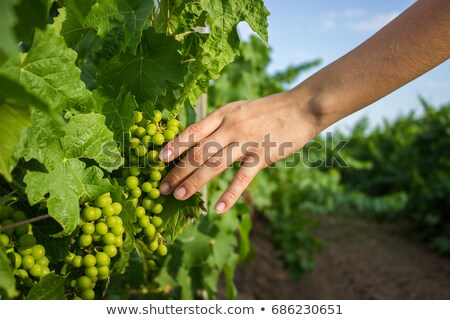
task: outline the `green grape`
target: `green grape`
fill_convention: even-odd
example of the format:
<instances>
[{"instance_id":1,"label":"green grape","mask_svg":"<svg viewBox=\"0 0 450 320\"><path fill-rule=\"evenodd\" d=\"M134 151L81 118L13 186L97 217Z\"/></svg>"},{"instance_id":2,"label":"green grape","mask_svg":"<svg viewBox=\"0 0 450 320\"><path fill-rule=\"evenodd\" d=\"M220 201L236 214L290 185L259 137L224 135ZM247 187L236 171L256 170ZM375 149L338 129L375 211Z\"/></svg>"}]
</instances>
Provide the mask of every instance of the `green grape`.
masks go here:
<instances>
[{"instance_id":1,"label":"green grape","mask_svg":"<svg viewBox=\"0 0 450 320\"><path fill-rule=\"evenodd\" d=\"M169 130L173 132L174 132L175 136L179 133L179 128L176 126L168 126L166 130L166 131Z\"/></svg>"},{"instance_id":2,"label":"green grape","mask_svg":"<svg viewBox=\"0 0 450 320\"><path fill-rule=\"evenodd\" d=\"M42 256L39 260L35 261L35 263L40 265L44 267L47 267L49 264L49 260L48 258L44 256L43 258Z\"/></svg>"},{"instance_id":3,"label":"green grape","mask_svg":"<svg viewBox=\"0 0 450 320\"><path fill-rule=\"evenodd\" d=\"M31 246L30 248L25 248L19 247L18 250L19 254L23 256L27 255L31 255L32 254L32 250Z\"/></svg>"},{"instance_id":4,"label":"green grape","mask_svg":"<svg viewBox=\"0 0 450 320\"><path fill-rule=\"evenodd\" d=\"M136 218L140 219L139 218L143 217L146 213L146 211L144 207L140 206L138 206L135 211L136 217Z\"/></svg>"},{"instance_id":5,"label":"green grape","mask_svg":"<svg viewBox=\"0 0 450 320\"><path fill-rule=\"evenodd\" d=\"M165 163L161 161L159 161L159 163L158 161L154 167L153 165L153 169L157 170L158 171L163 171L166 167Z\"/></svg>"},{"instance_id":6,"label":"green grape","mask_svg":"<svg viewBox=\"0 0 450 320\"><path fill-rule=\"evenodd\" d=\"M157 133L152 136L152 141L156 146L160 146L164 143L165 139L164 140L164 135L160 133Z\"/></svg>"},{"instance_id":7,"label":"green grape","mask_svg":"<svg viewBox=\"0 0 450 320\"><path fill-rule=\"evenodd\" d=\"M95 298L95 292L91 289L86 289L81 291L80 296L83 300L94 300Z\"/></svg>"},{"instance_id":8,"label":"green grape","mask_svg":"<svg viewBox=\"0 0 450 320\"><path fill-rule=\"evenodd\" d=\"M29 273L34 277L41 277L43 269L42 265L34 264L30 269Z\"/></svg>"},{"instance_id":9,"label":"green grape","mask_svg":"<svg viewBox=\"0 0 450 320\"><path fill-rule=\"evenodd\" d=\"M79 246L83 248L86 247L87 247L92 243L93 239L91 235L85 234L81 234L78 238L77 242Z\"/></svg>"},{"instance_id":10,"label":"green grape","mask_svg":"<svg viewBox=\"0 0 450 320\"><path fill-rule=\"evenodd\" d=\"M152 181L150 182L152 186L152 188L158 188L159 186L159 181Z\"/></svg>"},{"instance_id":11,"label":"green grape","mask_svg":"<svg viewBox=\"0 0 450 320\"><path fill-rule=\"evenodd\" d=\"M38 244L39 245L35 245L32 249L32 255L36 262L37 261L44 257L46 252L44 247L43 246Z\"/></svg>"},{"instance_id":12,"label":"green grape","mask_svg":"<svg viewBox=\"0 0 450 320\"><path fill-rule=\"evenodd\" d=\"M167 251L167 247L163 244L162 243L158 246L157 250L160 255L163 256L167 255L168 249Z\"/></svg>"},{"instance_id":13,"label":"green grape","mask_svg":"<svg viewBox=\"0 0 450 320\"><path fill-rule=\"evenodd\" d=\"M132 125L129 129L130 133L133 135L134 135L138 127L137 125Z\"/></svg>"},{"instance_id":14,"label":"green grape","mask_svg":"<svg viewBox=\"0 0 450 320\"><path fill-rule=\"evenodd\" d=\"M134 148L134 149L136 156L141 157L145 156L147 153L147 149L144 145L140 145Z\"/></svg>"},{"instance_id":15,"label":"green grape","mask_svg":"<svg viewBox=\"0 0 450 320\"><path fill-rule=\"evenodd\" d=\"M87 222L83 224L81 229L84 234L91 235L93 234L95 230L95 226L94 224L90 222Z\"/></svg>"},{"instance_id":16,"label":"green grape","mask_svg":"<svg viewBox=\"0 0 450 320\"><path fill-rule=\"evenodd\" d=\"M0 246L7 246L9 244L10 240L8 235L4 234L0 234Z\"/></svg>"},{"instance_id":17,"label":"green grape","mask_svg":"<svg viewBox=\"0 0 450 320\"><path fill-rule=\"evenodd\" d=\"M141 140L139 138L133 137L130 141L130 146L133 147L139 147L137 146L141 145Z\"/></svg>"},{"instance_id":18,"label":"green grape","mask_svg":"<svg viewBox=\"0 0 450 320\"><path fill-rule=\"evenodd\" d=\"M107 233L108 231L108 227L105 223L101 222L100 222L96 224L95 229L96 233L99 235L103 235Z\"/></svg>"},{"instance_id":19,"label":"green grape","mask_svg":"<svg viewBox=\"0 0 450 320\"><path fill-rule=\"evenodd\" d=\"M122 235L125 231L124 227L122 226L118 226L111 228L111 234L112 232L115 236L119 236Z\"/></svg>"},{"instance_id":20,"label":"green grape","mask_svg":"<svg viewBox=\"0 0 450 320\"><path fill-rule=\"evenodd\" d=\"M96 256L97 266L108 266L110 263L110 258L107 253L103 252L97 252L95 258Z\"/></svg>"},{"instance_id":21,"label":"green grape","mask_svg":"<svg viewBox=\"0 0 450 320\"><path fill-rule=\"evenodd\" d=\"M92 267L95 266L96 262L96 260L95 256L91 254L87 254L83 259L83 265L88 268L88 267Z\"/></svg>"},{"instance_id":22,"label":"green grape","mask_svg":"<svg viewBox=\"0 0 450 320\"><path fill-rule=\"evenodd\" d=\"M84 276L79 277L76 281L76 283L77 287L81 290L90 289L92 285L92 283L91 279L87 276L84 275Z\"/></svg>"},{"instance_id":23,"label":"green grape","mask_svg":"<svg viewBox=\"0 0 450 320\"><path fill-rule=\"evenodd\" d=\"M163 223L163 221L161 217L157 216L153 217L151 221L153 225L157 228L161 227Z\"/></svg>"},{"instance_id":24,"label":"green grape","mask_svg":"<svg viewBox=\"0 0 450 320\"><path fill-rule=\"evenodd\" d=\"M153 110L153 116L151 118L152 121L156 123L160 122L162 119L162 112L158 110Z\"/></svg>"},{"instance_id":25,"label":"green grape","mask_svg":"<svg viewBox=\"0 0 450 320\"><path fill-rule=\"evenodd\" d=\"M26 220L27 218L24 212L22 211L17 211L12 214L11 218L13 221L18 222Z\"/></svg>"},{"instance_id":26,"label":"green grape","mask_svg":"<svg viewBox=\"0 0 450 320\"><path fill-rule=\"evenodd\" d=\"M149 244L149 249L152 251L156 251L158 249L159 243L157 239L156 239Z\"/></svg>"},{"instance_id":27,"label":"green grape","mask_svg":"<svg viewBox=\"0 0 450 320\"><path fill-rule=\"evenodd\" d=\"M102 235L98 234L96 231L90 236L92 236L93 242L98 242L102 240Z\"/></svg>"},{"instance_id":28,"label":"green grape","mask_svg":"<svg viewBox=\"0 0 450 320\"><path fill-rule=\"evenodd\" d=\"M152 189L152 185L148 182L144 182L141 187L142 191L146 193L147 193Z\"/></svg>"},{"instance_id":29,"label":"green grape","mask_svg":"<svg viewBox=\"0 0 450 320\"><path fill-rule=\"evenodd\" d=\"M2 226L5 227L14 223L14 221L10 219L7 219L2 222ZM14 233L14 228L13 228L11 229L10 229L3 231L4 234L11 235Z\"/></svg>"},{"instance_id":30,"label":"green grape","mask_svg":"<svg viewBox=\"0 0 450 320\"><path fill-rule=\"evenodd\" d=\"M14 209L12 207L8 206L2 206L4 207L0 207L0 221L3 220L5 220L11 217L14 212Z\"/></svg>"},{"instance_id":31,"label":"green grape","mask_svg":"<svg viewBox=\"0 0 450 320\"><path fill-rule=\"evenodd\" d=\"M22 269L18 269L14 271L14 275L20 278L24 279L28 278L28 272L26 270Z\"/></svg>"},{"instance_id":32,"label":"green grape","mask_svg":"<svg viewBox=\"0 0 450 320\"><path fill-rule=\"evenodd\" d=\"M123 245L123 240L122 236L116 236L115 240L114 245L115 246L118 248L122 247Z\"/></svg>"},{"instance_id":33,"label":"green grape","mask_svg":"<svg viewBox=\"0 0 450 320\"><path fill-rule=\"evenodd\" d=\"M153 188L148 194L148 197L152 199L156 199L160 196L160 192L157 188Z\"/></svg>"},{"instance_id":34,"label":"green grape","mask_svg":"<svg viewBox=\"0 0 450 320\"><path fill-rule=\"evenodd\" d=\"M98 207L102 208L106 206L111 204L112 202L112 198L111 198L109 193L107 193L102 195L95 200L95 205Z\"/></svg>"},{"instance_id":35,"label":"green grape","mask_svg":"<svg viewBox=\"0 0 450 320\"><path fill-rule=\"evenodd\" d=\"M22 266L26 269L30 269L35 263L35 259L30 255L26 255L22 257Z\"/></svg>"},{"instance_id":36,"label":"green grape","mask_svg":"<svg viewBox=\"0 0 450 320\"><path fill-rule=\"evenodd\" d=\"M165 141L169 141L173 140L176 136L176 133L173 131L169 129L166 129L164 133L164 135Z\"/></svg>"},{"instance_id":37,"label":"green grape","mask_svg":"<svg viewBox=\"0 0 450 320\"><path fill-rule=\"evenodd\" d=\"M93 279L91 278L97 277L98 273L98 269L94 266L95 267L86 267L84 270L84 274L90 278ZM95 282L94 280L93 282Z\"/></svg>"},{"instance_id":38,"label":"green grape","mask_svg":"<svg viewBox=\"0 0 450 320\"><path fill-rule=\"evenodd\" d=\"M81 217L86 221L91 221L95 220L96 216L96 211L94 207L85 207L82 212L82 213Z\"/></svg>"},{"instance_id":39,"label":"green grape","mask_svg":"<svg viewBox=\"0 0 450 320\"><path fill-rule=\"evenodd\" d=\"M145 216L141 218L138 221L139 225L143 228L144 228L150 225L150 220L149 216Z\"/></svg>"},{"instance_id":40,"label":"green grape","mask_svg":"<svg viewBox=\"0 0 450 320\"><path fill-rule=\"evenodd\" d=\"M134 154L131 154L129 159L129 163L132 165L139 165L140 161L140 158ZM129 171L128 169L124 169L123 172L123 176L125 177L129 175Z\"/></svg>"},{"instance_id":41,"label":"green grape","mask_svg":"<svg viewBox=\"0 0 450 320\"><path fill-rule=\"evenodd\" d=\"M76 268L80 268L83 264L83 257L78 255L74 257L72 261L72 266Z\"/></svg>"},{"instance_id":42,"label":"green grape","mask_svg":"<svg viewBox=\"0 0 450 320\"><path fill-rule=\"evenodd\" d=\"M153 224L149 224L148 226L144 228L144 234L149 237L152 238L153 238L156 233L156 229L154 225Z\"/></svg>"},{"instance_id":43,"label":"green grape","mask_svg":"<svg viewBox=\"0 0 450 320\"><path fill-rule=\"evenodd\" d=\"M150 135L145 135L141 140L142 144L147 148L151 147L151 144L152 140Z\"/></svg>"},{"instance_id":44,"label":"green grape","mask_svg":"<svg viewBox=\"0 0 450 320\"><path fill-rule=\"evenodd\" d=\"M68 265L72 264L72 262L75 256L75 254L71 252L69 252L69 256L68 254L64 259L65 264L69 264Z\"/></svg>"},{"instance_id":45,"label":"green grape","mask_svg":"<svg viewBox=\"0 0 450 320\"><path fill-rule=\"evenodd\" d=\"M162 212L163 208L162 204L158 203L157 203L153 205L151 209L151 212L155 214L160 214Z\"/></svg>"},{"instance_id":46,"label":"green grape","mask_svg":"<svg viewBox=\"0 0 450 320\"><path fill-rule=\"evenodd\" d=\"M12 263L14 268L17 269L21 266L22 262L22 256L19 254L15 252L10 252L9 254L8 252L8 257Z\"/></svg>"},{"instance_id":47,"label":"green grape","mask_svg":"<svg viewBox=\"0 0 450 320\"><path fill-rule=\"evenodd\" d=\"M138 198L142 195L142 191L141 188L137 187L131 190L131 195L136 198Z\"/></svg>"},{"instance_id":48,"label":"green grape","mask_svg":"<svg viewBox=\"0 0 450 320\"><path fill-rule=\"evenodd\" d=\"M130 189L133 189L137 187L139 183L139 181L137 177L133 176L130 176L126 178L125 182L126 186Z\"/></svg>"},{"instance_id":49,"label":"green grape","mask_svg":"<svg viewBox=\"0 0 450 320\"><path fill-rule=\"evenodd\" d=\"M143 116L142 112L136 111L134 111L134 122L137 123L141 122L143 120Z\"/></svg>"},{"instance_id":50,"label":"green grape","mask_svg":"<svg viewBox=\"0 0 450 320\"><path fill-rule=\"evenodd\" d=\"M111 244L113 245L105 245L103 248L104 253L105 253L111 258L116 256L118 252L118 251L115 245Z\"/></svg>"},{"instance_id":51,"label":"green grape","mask_svg":"<svg viewBox=\"0 0 450 320\"><path fill-rule=\"evenodd\" d=\"M154 181L160 181L161 179L161 173L158 171L154 170L150 172L150 179Z\"/></svg>"},{"instance_id":52,"label":"green grape","mask_svg":"<svg viewBox=\"0 0 450 320\"><path fill-rule=\"evenodd\" d=\"M168 120L166 124L167 124L168 127L172 127L170 126L177 127L177 129L179 125L179 121L176 119L172 119Z\"/></svg>"},{"instance_id":53,"label":"green grape","mask_svg":"<svg viewBox=\"0 0 450 320\"><path fill-rule=\"evenodd\" d=\"M122 211L123 209L122 205L118 202L114 202L113 204L112 202L112 207L113 205L115 215L119 215Z\"/></svg>"},{"instance_id":54,"label":"green grape","mask_svg":"<svg viewBox=\"0 0 450 320\"><path fill-rule=\"evenodd\" d=\"M104 235L103 234L102 240L105 245L110 245L115 243L116 237L113 233L112 233L109 232Z\"/></svg>"},{"instance_id":55,"label":"green grape","mask_svg":"<svg viewBox=\"0 0 450 320\"><path fill-rule=\"evenodd\" d=\"M145 128L139 126L136 130L134 135L139 138L143 138L146 134L147 132Z\"/></svg>"},{"instance_id":56,"label":"green grape","mask_svg":"<svg viewBox=\"0 0 450 320\"><path fill-rule=\"evenodd\" d=\"M98 275L99 279L103 280L107 279L109 275L109 271L110 271L108 266L101 266L97 268L98 270Z\"/></svg>"},{"instance_id":57,"label":"green grape","mask_svg":"<svg viewBox=\"0 0 450 320\"><path fill-rule=\"evenodd\" d=\"M155 260L149 259L148 261L147 259L148 268L153 271L159 270L158 269L158 267Z\"/></svg>"},{"instance_id":58,"label":"green grape","mask_svg":"<svg viewBox=\"0 0 450 320\"><path fill-rule=\"evenodd\" d=\"M133 207L137 207L139 200L139 198L131 197L131 195L128 199L128 201L130 201Z\"/></svg>"},{"instance_id":59,"label":"green grape","mask_svg":"<svg viewBox=\"0 0 450 320\"><path fill-rule=\"evenodd\" d=\"M33 235L27 234L25 234L19 238L19 245L20 247L25 249L33 247L35 244L36 246L36 239Z\"/></svg>"},{"instance_id":60,"label":"green grape","mask_svg":"<svg viewBox=\"0 0 450 320\"><path fill-rule=\"evenodd\" d=\"M139 176L141 173L141 169L137 166L131 166L129 169L129 174L133 176Z\"/></svg>"},{"instance_id":61,"label":"green grape","mask_svg":"<svg viewBox=\"0 0 450 320\"><path fill-rule=\"evenodd\" d=\"M114 217L108 217L105 222L108 227L111 228L119 226L121 226L123 223L121 218L116 216L112 216Z\"/></svg>"},{"instance_id":62,"label":"green grape","mask_svg":"<svg viewBox=\"0 0 450 320\"><path fill-rule=\"evenodd\" d=\"M94 220L97 220L101 218L102 213L102 209L95 207L94 208L94 214L95 212Z\"/></svg>"},{"instance_id":63,"label":"green grape","mask_svg":"<svg viewBox=\"0 0 450 320\"><path fill-rule=\"evenodd\" d=\"M153 204L153 200L149 199L151 198L145 197L142 200L142 205L146 210L150 210Z\"/></svg>"},{"instance_id":64,"label":"green grape","mask_svg":"<svg viewBox=\"0 0 450 320\"><path fill-rule=\"evenodd\" d=\"M146 129L147 133L149 136L153 136L156 133L157 129L157 125L153 123L151 123L147 125Z\"/></svg>"},{"instance_id":65,"label":"green grape","mask_svg":"<svg viewBox=\"0 0 450 320\"><path fill-rule=\"evenodd\" d=\"M50 273L50 269L48 267L44 266L42 268L41 277L43 277L49 274Z\"/></svg>"},{"instance_id":66,"label":"green grape","mask_svg":"<svg viewBox=\"0 0 450 320\"><path fill-rule=\"evenodd\" d=\"M159 152L156 150L150 150L147 155L149 160L150 161L155 162L159 160Z\"/></svg>"},{"instance_id":67,"label":"green grape","mask_svg":"<svg viewBox=\"0 0 450 320\"><path fill-rule=\"evenodd\" d=\"M105 217L107 217L115 215L115 210L111 203L110 205L106 205L106 206L102 208L102 215Z\"/></svg>"},{"instance_id":68,"label":"green grape","mask_svg":"<svg viewBox=\"0 0 450 320\"><path fill-rule=\"evenodd\" d=\"M24 224L26 225L21 225L17 227L16 226L14 233L17 235L15 236L21 237L21 236L26 234L29 233L31 225L29 224Z\"/></svg>"}]
</instances>

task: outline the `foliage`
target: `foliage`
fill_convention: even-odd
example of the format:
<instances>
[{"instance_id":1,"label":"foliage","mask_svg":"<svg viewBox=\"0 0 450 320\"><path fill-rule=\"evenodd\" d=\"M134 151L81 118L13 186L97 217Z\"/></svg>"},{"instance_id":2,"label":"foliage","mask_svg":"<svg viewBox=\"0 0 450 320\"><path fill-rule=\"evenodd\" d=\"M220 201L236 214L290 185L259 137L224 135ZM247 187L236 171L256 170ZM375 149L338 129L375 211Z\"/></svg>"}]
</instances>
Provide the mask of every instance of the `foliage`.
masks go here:
<instances>
[{"instance_id":1,"label":"foliage","mask_svg":"<svg viewBox=\"0 0 450 320\"><path fill-rule=\"evenodd\" d=\"M26 286L12 276L12 269L5 257L6 251L20 247L20 235L11 234L6 248L0 245L0 289L3 298L13 298L18 290L21 298L27 295L29 299L75 297L81 292L81 298L103 297L108 288L106 281L95 287L95 292L88 288L87 281L73 278L78 272L69 249L86 255L103 250L96 240L79 242L83 225L91 223L82 210L87 207L105 208L98 199L105 195L124 209L119 212L125 234L116 235L119 254L111 259L111 277L126 271L129 264L140 263L143 276L153 283L160 272L177 258L169 254L166 259L155 258L138 236L141 231L136 224L136 205L140 203L125 182L123 166L131 164L134 158L129 154L133 123L144 125L135 117L142 112L145 121L153 121L161 132L166 129L170 120L177 117L182 109L189 110L208 87L210 80L218 78L222 70L239 53L239 40L235 26L244 20L267 42L267 12L261 0L245 1L189 1L165 0L156 2L149 0L59 0L7 0L0 4L0 39L0 163L2 207L7 209L13 204L30 218L51 216L46 220L33 223L31 234L48 254L50 273L35 278ZM235 231L240 228L246 229L237 217L227 228L211 217L218 232L207 231L205 236L223 238L217 246L211 245L206 252L212 255L203 271L206 280L201 284L212 297L220 271L225 270L230 280L234 264L218 257L232 257L237 247ZM184 232L191 235L206 222L197 222L192 229L186 229L200 213L201 203L197 195L187 202L181 203L169 198L161 215L166 222L157 230L174 243L168 250L184 250L189 258L189 246L176 238ZM148 262L157 259L161 269L148 269ZM149 207L147 214L152 218L160 212ZM194 269L198 265L192 261L181 270ZM208 22L209 33L198 32ZM95 224L107 218L107 209ZM162 118L154 119L156 110L161 111ZM195 286L181 290L196 292ZM84 241L90 236L87 226ZM206 276L206 268L215 268ZM150 153L161 148L159 143ZM171 168L158 167L165 172Z\"/></svg>"}]
</instances>

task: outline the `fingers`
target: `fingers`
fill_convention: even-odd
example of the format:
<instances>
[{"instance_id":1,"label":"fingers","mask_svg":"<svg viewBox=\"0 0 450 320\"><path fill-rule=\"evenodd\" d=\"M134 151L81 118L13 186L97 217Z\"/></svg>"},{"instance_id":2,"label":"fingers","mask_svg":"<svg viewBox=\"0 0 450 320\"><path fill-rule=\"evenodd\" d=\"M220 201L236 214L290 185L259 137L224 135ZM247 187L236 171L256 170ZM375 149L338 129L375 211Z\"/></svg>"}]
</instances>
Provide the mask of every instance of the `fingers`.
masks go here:
<instances>
[{"instance_id":1,"label":"fingers","mask_svg":"<svg viewBox=\"0 0 450 320\"><path fill-rule=\"evenodd\" d=\"M161 150L160 155L160 159L165 162L169 162L178 157L185 151L193 146L213 133L220 125L222 121L222 117L220 112L213 112L212 114L205 118L193 124L184 130L180 135L170 142Z\"/></svg>"},{"instance_id":2,"label":"fingers","mask_svg":"<svg viewBox=\"0 0 450 320\"><path fill-rule=\"evenodd\" d=\"M174 193L175 199L184 200L191 196L210 180L222 172L240 158L242 158L241 150L237 148L240 144L234 143L229 145L207 160L201 167L196 170L187 178L180 185L175 191Z\"/></svg>"},{"instance_id":3,"label":"fingers","mask_svg":"<svg viewBox=\"0 0 450 320\"><path fill-rule=\"evenodd\" d=\"M228 188L217 202L215 206L215 211L220 214L224 213L233 206L240 196L245 190L261 168L260 166L245 166L245 163L236 174Z\"/></svg>"},{"instance_id":4,"label":"fingers","mask_svg":"<svg viewBox=\"0 0 450 320\"><path fill-rule=\"evenodd\" d=\"M205 163L209 159L220 152L225 152L224 149L229 143L226 136L219 132L215 132L205 140L201 141L199 144L189 151L187 155L168 173L161 183L160 190L161 193L166 195L170 193L187 178Z\"/></svg>"}]
</instances>

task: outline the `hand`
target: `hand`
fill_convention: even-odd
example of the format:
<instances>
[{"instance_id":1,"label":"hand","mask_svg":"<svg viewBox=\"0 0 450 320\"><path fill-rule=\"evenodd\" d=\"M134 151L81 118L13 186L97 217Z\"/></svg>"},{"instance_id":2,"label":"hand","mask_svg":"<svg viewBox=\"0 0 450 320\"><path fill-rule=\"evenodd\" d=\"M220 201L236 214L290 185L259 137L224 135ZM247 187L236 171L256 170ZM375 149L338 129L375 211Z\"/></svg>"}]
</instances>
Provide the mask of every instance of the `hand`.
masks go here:
<instances>
[{"instance_id":1,"label":"hand","mask_svg":"<svg viewBox=\"0 0 450 320\"><path fill-rule=\"evenodd\" d=\"M240 161L241 167L228 188L215 205L216 212L223 213L233 205L259 171L272 163L284 158L299 150L316 135L313 118L298 98L294 99L290 92L286 92L251 101L239 101L228 104L218 109L207 117L192 125L164 147L160 154L161 160L168 162L173 160L189 149L187 153L177 165L166 176L161 183L160 190L162 194L174 193L175 199L184 200L188 198L214 177L230 166L236 161Z\"/></svg>"}]
</instances>

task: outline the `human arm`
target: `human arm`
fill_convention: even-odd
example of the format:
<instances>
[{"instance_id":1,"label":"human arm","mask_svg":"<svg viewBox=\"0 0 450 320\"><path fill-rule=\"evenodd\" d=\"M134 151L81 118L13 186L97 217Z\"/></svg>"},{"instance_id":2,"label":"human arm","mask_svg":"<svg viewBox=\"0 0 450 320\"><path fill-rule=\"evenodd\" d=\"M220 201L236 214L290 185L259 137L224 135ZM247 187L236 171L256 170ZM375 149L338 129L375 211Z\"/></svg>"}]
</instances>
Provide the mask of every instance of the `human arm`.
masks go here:
<instances>
[{"instance_id":1,"label":"human arm","mask_svg":"<svg viewBox=\"0 0 450 320\"><path fill-rule=\"evenodd\" d=\"M333 123L381 98L443 62L450 57L450 0L420 0L368 40L344 56L318 72L290 91L250 101L239 101L223 106L204 119L189 127L177 138L166 146L161 153L163 161L171 161L189 148L193 147L177 166L165 177L160 189L163 194L175 191L175 196L182 200L186 199L212 178L227 168L233 161L245 161L228 188L216 205L216 211L223 212L231 207L259 170L271 163L286 157L300 149L316 135ZM264 146L265 137L270 134L271 141L275 144L274 148ZM286 147L287 142L292 143Z\"/></svg>"}]
</instances>

